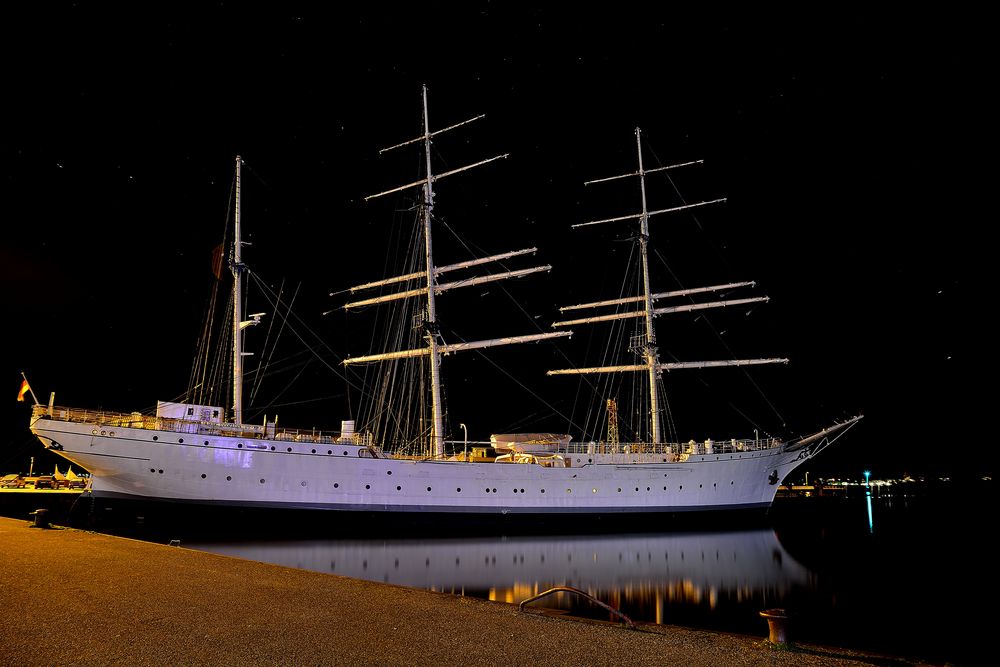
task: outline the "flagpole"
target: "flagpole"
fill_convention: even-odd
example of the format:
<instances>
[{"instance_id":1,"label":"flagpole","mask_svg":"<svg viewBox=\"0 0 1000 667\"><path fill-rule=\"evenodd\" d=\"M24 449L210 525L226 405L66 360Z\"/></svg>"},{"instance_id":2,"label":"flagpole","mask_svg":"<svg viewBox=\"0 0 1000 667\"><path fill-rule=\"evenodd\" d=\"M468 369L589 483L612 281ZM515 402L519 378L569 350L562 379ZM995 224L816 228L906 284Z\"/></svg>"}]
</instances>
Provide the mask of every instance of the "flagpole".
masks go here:
<instances>
[{"instance_id":1,"label":"flagpole","mask_svg":"<svg viewBox=\"0 0 1000 667\"><path fill-rule=\"evenodd\" d=\"M29 393L31 394L34 402L36 406L40 404L30 385L27 380L25 375L23 371L21 373L25 383L27 385Z\"/></svg>"}]
</instances>

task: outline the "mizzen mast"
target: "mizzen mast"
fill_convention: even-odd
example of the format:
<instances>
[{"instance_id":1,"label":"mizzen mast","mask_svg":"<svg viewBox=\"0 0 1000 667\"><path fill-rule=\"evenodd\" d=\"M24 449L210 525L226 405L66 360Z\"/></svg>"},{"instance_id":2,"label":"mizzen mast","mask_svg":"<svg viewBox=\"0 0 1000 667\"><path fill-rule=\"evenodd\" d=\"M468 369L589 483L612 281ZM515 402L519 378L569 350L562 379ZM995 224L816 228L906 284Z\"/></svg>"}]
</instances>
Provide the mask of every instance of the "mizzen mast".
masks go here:
<instances>
[{"instance_id":1,"label":"mizzen mast","mask_svg":"<svg viewBox=\"0 0 1000 667\"><path fill-rule=\"evenodd\" d=\"M648 375L651 435L653 444L661 444L662 438L657 382L663 371L690 368L700 368L778 363L787 363L788 359L764 359L663 363L659 361L653 320L655 316L668 313L691 311L766 301L768 297L755 297L654 308L654 301L664 298L727 290L747 286L754 286L754 282L742 282L657 293L651 292L648 254L649 218L655 215L681 211L727 201L722 198L651 211L647 208L646 189L646 175L653 173L703 163L702 159L648 170L644 168L641 141L641 129L635 129L637 151L638 171L630 173L589 181L584 184L589 185L633 177L639 177L641 209L639 213L592 221L571 225L575 228L607 223L638 219L640 224L639 242L642 276L642 295L561 307L560 312L639 303L642 309L554 322L553 328L634 318L643 318L645 326L645 334L638 348L644 363L612 366L550 370L547 375L560 375L629 372L644 372Z\"/></svg>"},{"instance_id":2,"label":"mizzen mast","mask_svg":"<svg viewBox=\"0 0 1000 667\"><path fill-rule=\"evenodd\" d=\"M431 441L433 454L438 457L444 454L444 432L440 369L442 356L454 352L510 344L531 342L572 335L570 331L501 338L481 341L445 344L441 336L436 309L436 296L450 289L469 286L551 270L549 265L466 279L444 284L437 284L437 276L446 272L467 268L535 252L535 248L525 249L439 267L434 264L432 236L434 197L433 184L440 179L508 157L503 154L438 174L433 173L431 161L432 137L486 117L481 115L436 131L430 131L428 108L427 87L422 86L423 132L421 136L381 150L379 154L413 144L423 143L425 174L423 179L365 197L365 201L416 187L422 188L421 216L424 234L424 271L371 282L351 288L351 292L420 279L426 283L418 289L401 291L382 296L359 300L345 305L345 309L354 308L396 300L422 296L426 298L424 329L427 346L423 348L369 355L345 359L344 365L426 356L429 360L431 396L432 424Z\"/></svg>"}]
</instances>

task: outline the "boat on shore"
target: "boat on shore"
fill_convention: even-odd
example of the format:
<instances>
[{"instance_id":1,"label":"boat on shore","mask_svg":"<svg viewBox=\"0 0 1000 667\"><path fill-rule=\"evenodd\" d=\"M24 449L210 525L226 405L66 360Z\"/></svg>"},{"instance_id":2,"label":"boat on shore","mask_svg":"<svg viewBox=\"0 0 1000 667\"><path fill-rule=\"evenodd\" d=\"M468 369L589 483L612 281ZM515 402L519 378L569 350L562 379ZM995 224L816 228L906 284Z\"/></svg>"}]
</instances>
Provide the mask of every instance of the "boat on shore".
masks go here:
<instances>
[{"instance_id":1,"label":"boat on shore","mask_svg":"<svg viewBox=\"0 0 1000 667\"><path fill-rule=\"evenodd\" d=\"M766 510L773 502L779 482L857 423L859 416L801 439L764 438L669 442L661 434L657 382L663 372L686 368L738 366L783 360L728 360L666 364L657 359L652 319L666 312L683 312L724 305L728 302L656 308L653 302L679 293L652 294L646 265L643 295L571 307L640 306L628 312L555 323L555 331L476 341L444 342L435 300L449 290L549 271L548 265L508 271L504 262L537 252L534 247L439 266L435 260L432 239L435 184L444 178L507 156L499 156L437 174L432 169L431 139L482 117L432 132L424 88L422 135L384 150L420 145L425 171L419 180L372 196L418 190L416 259L407 273L353 287L350 292L380 290L379 296L354 300L343 308L398 306L412 341L397 337L400 348L344 359L346 366L376 369L370 375L383 384L370 392L372 406L363 420L343 419L339 433L286 427L274 421L252 424L244 421L242 403L244 331L261 321L262 313L245 314L241 297L243 265L239 206L240 158L236 160L236 204L229 267L233 275L232 346L232 392L229 406L190 402L159 402L155 414L126 413L35 404L29 426L45 447L91 473L91 497L107 501L149 501L247 509L314 510L328 513L399 514L426 517L530 517L543 520L561 517L680 515L705 512ZM448 441L440 365L445 356L502 345L548 342L571 335L568 325L625 319L645 322L645 335L636 347L642 362L609 367L562 369L551 374L642 373L650 380L649 429L634 443L609 433L608 439L579 441L554 433L498 434L472 457L459 441ZM445 274L500 263L502 272L444 282ZM640 242L644 263L648 217L668 211L645 211L633 217L642 223ZM410 397L375 407L375 403L394 389L407 389ZM683 291L684 295L733 288L729 285ZM413 429L418 436L392 436L401 425ZM638 178L645 178L640 146ZM404 411L390 417L391 408L402 406ZM648 527L669 528L662 521Z\"/></svg>"}]
</instances>

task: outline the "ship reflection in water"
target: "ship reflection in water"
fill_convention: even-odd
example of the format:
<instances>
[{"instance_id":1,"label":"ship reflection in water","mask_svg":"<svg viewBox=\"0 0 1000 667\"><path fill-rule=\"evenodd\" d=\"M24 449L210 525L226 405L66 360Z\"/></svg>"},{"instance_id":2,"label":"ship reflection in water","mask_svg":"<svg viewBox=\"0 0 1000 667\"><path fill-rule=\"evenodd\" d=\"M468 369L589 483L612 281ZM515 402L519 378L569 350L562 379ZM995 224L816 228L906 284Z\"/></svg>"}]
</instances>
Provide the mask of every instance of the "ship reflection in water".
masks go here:
<instances>
[{"instance_id":1,"label":"ship reflection in water","mask_svg":"<svg viewBox=\"0 0 1000 667\"><path fill-rule=\"evenodd\" d=\"M321 540L286 542L186 543L188 548L285 566L410 587L517 603L549 588L562 585L576 587L622 610L639 622L684 623L684 617L726 614L742 607L752 611L778 602L795 587L810 587L814 581L810 571L791 557L778 541L773 529L735 532L656 535L614 535L548 538L527 537L432 540ZM585 599L560 593L533 604L602 618L599 610L588 611Z\"/></svg>"}]
</instances>

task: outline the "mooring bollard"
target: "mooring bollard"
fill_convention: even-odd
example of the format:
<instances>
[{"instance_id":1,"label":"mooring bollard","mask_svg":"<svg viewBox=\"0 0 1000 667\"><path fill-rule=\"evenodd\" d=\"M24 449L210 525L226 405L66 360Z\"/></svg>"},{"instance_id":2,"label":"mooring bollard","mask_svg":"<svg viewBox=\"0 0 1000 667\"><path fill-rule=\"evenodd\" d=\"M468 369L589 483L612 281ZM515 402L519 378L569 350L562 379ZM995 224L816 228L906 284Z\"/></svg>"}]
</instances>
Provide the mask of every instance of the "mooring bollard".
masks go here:
<instances>
[{"instance_id":1,"label":"mooring bollard","mask_svg":"<svg viewBox=\"0 0 1000 667\"><path fill-rule=\"evenodd\" d=\"M758 613L767 620L769 628L769 642L773 644L791 644L788 630L789 614L783 609L768 609Z\"/></svg>"},{"instance_id":2,"label":"mooring bollard","mask_svg":"<svg viewBox=\"0 0 1000 667\"><path fill-rule=\"evenodd\" d=\"M32 527L43 528L48 528L49 525L47 517L48 511L47 509L38 509L33 512L29 513L30 516L34 516L34 521Z\"/></svg>"}]
</instances>

